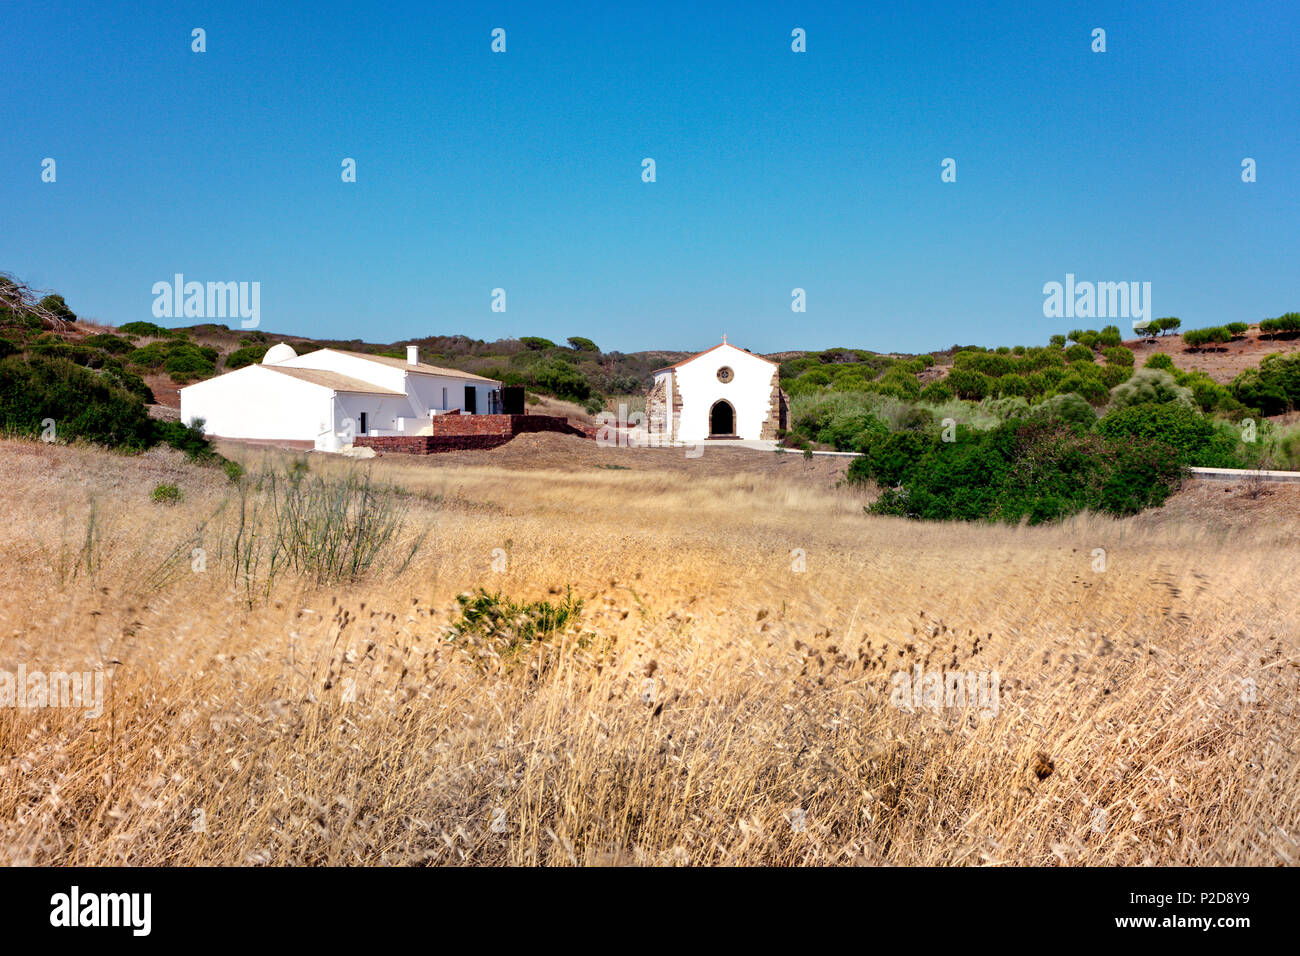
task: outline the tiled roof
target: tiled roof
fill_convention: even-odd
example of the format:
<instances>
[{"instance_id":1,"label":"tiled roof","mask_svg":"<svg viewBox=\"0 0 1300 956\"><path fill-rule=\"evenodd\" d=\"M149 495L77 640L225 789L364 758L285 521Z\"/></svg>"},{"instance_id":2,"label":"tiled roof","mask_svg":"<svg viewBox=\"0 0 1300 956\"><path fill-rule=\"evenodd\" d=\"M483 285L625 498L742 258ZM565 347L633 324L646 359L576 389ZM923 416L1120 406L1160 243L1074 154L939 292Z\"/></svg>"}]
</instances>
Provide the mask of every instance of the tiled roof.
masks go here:
<instances>
[{"instance_id":1,"label":"tiled roof","mask_svg":"<svg viewBox=\"0 0 1300 956\"><path fill-rule=\"evenodd\" d=\"M724 342L704 351L688 357L672 365L662 368L654 370L653 374L663 371L674 370L719 348L730 345ZM775 366L780 364L732 345L731 347L762 361Z\"/></svg>"},{"instance_id":2,"label":"tiled roof","mask_svg":"<svg viewBox=\"0 0 1300 956\"><path fill-rule=\"evenodd\" d=\"M326 349L334 352L383 364L406 371L427 374L477 381L495 385L501 383L491 379L461 370L439 367L421 363L412 365L402 358L336 349Z\"/></svg>"},{"instance_id":3,"label":"tiled roof","mask_svg":"<svg viewBox=\"0 0 1300 956\"><path fill-rule=\"evenodd\" d=\"M365 381L331 371L304 368L286 367L282 365L273 364L257 366L307 382L329 388L335 391L400 396L405 397L405 393L381 387Z\"/></svg>"}]
</instances>

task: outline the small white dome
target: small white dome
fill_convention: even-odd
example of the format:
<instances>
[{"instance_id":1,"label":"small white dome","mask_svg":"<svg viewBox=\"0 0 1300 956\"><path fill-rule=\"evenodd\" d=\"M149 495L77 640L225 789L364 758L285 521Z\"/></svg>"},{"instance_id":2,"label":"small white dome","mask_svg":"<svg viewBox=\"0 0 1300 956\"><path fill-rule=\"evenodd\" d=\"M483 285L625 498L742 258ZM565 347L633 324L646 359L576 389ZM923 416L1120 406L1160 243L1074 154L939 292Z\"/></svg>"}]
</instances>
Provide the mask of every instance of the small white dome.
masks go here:
<instances>
[{"instance_id":1,"label":"small white dome","mask_svg":"<svg viewBox=\"0 0 1300 956\"><path fill-rule=\"evenodd\" d=\"M276 364L294 358L297 354L293 348L285 343L281 342L268 349L263 358L262 364Z\"/></svg>"}]
</instances>

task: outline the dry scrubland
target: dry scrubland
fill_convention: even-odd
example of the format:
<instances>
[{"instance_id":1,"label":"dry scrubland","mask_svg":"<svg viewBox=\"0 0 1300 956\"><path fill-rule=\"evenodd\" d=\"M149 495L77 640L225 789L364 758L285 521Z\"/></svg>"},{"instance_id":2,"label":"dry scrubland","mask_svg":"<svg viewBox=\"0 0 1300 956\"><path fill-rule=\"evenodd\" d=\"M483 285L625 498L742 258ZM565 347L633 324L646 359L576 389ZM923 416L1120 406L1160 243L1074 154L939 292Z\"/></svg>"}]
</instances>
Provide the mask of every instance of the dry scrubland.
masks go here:
<instances>
[{"instance_id":1,"label":"dry scrubland","mask_svg":"<svg viewBox=\"0 0 1300 956\"><path fill-rule=\"evenodd\" d=\"M402 529L367 577L335 586L289 569L276 573L264 598L236 585L233 561L238 496L220 471L191 466L169 451L129 459L88 449L0 442L6 537L0 605L0 669L108 667L110 696L98 721L56 709L0 711L0 862L50 864L1285 864L1300 856L1300 764L1297 760L1297 489L1256 499L1212 485L1184 491L1162 512L1125 521L1086 517L1053 529L922 525L862 515L862 499L816 471L773 473L763 452L751 459L764 473L692 476L680 466L538 470L479 459L437 463L389 458L358 464L309 456L312 478L360 469L404 488ZM569 585L585 604L576 624L550 641L515 647L507 636L446 640L458 593L481 584L519 600L562 600ZM928 669L999 670L1003 689L996 718L973 711L907 712L889 705L890 673L920 663ZM288 453L243 450L249 470L292 462ZM172 507L149 500L157 482L179 483L186 500ZM196 541L208 551L206 572L189 567ZM1107 549L1107 571L1092 571L1093 548ZM794 548L806 550L807 572L791 572ZM496 548L508 555L505 573L490 570ZM1242 700L1247 677L1257 684L1256 701Z\"/></svg>"}]
</instances>

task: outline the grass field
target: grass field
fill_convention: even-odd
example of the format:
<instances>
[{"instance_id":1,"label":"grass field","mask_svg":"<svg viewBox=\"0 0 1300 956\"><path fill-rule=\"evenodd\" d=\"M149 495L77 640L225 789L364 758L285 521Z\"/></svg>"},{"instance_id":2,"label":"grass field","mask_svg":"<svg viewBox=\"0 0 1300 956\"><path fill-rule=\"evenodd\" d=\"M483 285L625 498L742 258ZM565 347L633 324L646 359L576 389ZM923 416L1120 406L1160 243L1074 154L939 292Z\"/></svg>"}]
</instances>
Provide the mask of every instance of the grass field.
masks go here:
<instances>
[{"instance_id":1,"label":"grass field","mask_svg":"<svg viewBox=\"0 0 1300 956\"><path fill-rule=\"evenodd\" d=\"M1088 515L1055 527L942 526L863 516L864 494L835 487L840 461L717 448L691 463L679 452L590 448L566 461L560 436L486 452L356 463L284 452L225 448L248 468L242 485L160 449L133 459L90 449L0 441L6 543L0 563L0 670L104 670L107 690L102 717L71 709L0 708L0 862L11 864L1289 864L1300 858L1299 488L1278 486L1269 494L1197 482L1160 510L1120 522ZM895 673L998 673L997 708L896 706ZM481 588L502 596L499 615L469 627L456 596ZM180 502L154 502L158 484L176 484Z\"/></svg>"}]
</instances>

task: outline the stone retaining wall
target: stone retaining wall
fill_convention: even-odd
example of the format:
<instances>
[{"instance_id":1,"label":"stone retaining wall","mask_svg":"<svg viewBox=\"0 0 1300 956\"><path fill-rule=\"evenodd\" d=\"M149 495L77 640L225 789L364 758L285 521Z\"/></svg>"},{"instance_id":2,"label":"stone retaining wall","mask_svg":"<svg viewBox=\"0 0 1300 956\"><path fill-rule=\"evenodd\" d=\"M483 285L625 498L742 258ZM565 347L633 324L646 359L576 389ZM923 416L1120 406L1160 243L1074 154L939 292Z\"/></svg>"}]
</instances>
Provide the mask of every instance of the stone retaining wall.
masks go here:
<instances>
[{"instance_id":1,"label":"stone retaining wall","mask_svg":"<svg viewBox=\"0 0 1300 956\"><path fill-rule=\"evenodd\" d=\"M359 436L354 440L354 447L370 447L382 453L430 454L449 451L496 448L522 433L553 432L591 439L595 438L595 428L576 426L561 416L529 415L478 415L449 414L436 416L431 421L433 435Z\"/></svg>"}]
</instances>

